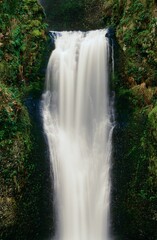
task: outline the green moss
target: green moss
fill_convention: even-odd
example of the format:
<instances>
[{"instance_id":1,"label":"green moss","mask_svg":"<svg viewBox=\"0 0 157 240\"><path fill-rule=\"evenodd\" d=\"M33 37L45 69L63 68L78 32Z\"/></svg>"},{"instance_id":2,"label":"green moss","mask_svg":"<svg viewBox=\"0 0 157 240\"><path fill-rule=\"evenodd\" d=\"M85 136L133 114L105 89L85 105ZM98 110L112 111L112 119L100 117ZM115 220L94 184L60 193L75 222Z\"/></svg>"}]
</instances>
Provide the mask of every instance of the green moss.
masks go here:
<instances>
[{"instance_id":1,"label":"green moss","mask_svg":"<svg viewBox=\"0 0 157 240\"><path fill-rule=\"evenodd\" d=\"M42 59L42 55L45 47L46 38L45 31L47 26L43 20L42 8L38 5L37 1L30 0L29 2L25 1L21 2L17 0L13 11L9 8L11 7L7 7L7 1L0 2L1 8L0 8L2 18L1 31L1 40L2 46L1 60L5 68L3 67L2 71L7 73L2 75L1 81L10 85L16 85L21 86L30 82L30 75L34 79L38 77L40 72L40 68ZM33 71L31 70L34 63L34 67ZM37 10L33 10L34 7ZM36 58L38 61L35 62Z\"/></svg>"},{"instance_id":2,"label":"green moss","mask_svg":"<svg viewBox=\"0 0 157 240\"><path fill-rule=\"evenodd\" d=\"M115 144L117 149L114 157L115 161L114 171L118 171L117 172L115 177L117 181L116 192L116 203L114 206L114 212L116 213L115 220L115 227L120 216L120 224L119 228L123 230L118 234L121 234L129 239L134 239L139 237L139 239L149 239L150 235L152 239L156 239L157 232L154 231L157 219L156 217L157 211L156 207L157 195L156 187L157 179L157 146L153 131L156 131L156 107L152 108L152 104L156 89L147 88L143 86L136 85L131 88L132 89L126 88L124 84L120 89L119 86L116 86L117 97L116 108L118 112L118 118L117 120L120 126L118 132L118 136L115 136Z\"/></svg>"},{"instance_id":3,"label":"green moss","mask_svg":"<svg viewBox=\"0 0 157 240\"><path fill-rule=\"evenodd\" d=\"M157 106L155 106L151 111L148 116L148 118L153 128L156 128L157 124Z\"/></svg>"},{"instance_id":4,"label":"green moss","mask_svg":"<svg viewBox=\"0 0 157 240\"><path fill-rule=\"evenodd\" d=\"M25 231L26 225L26 220L28 223L33 216L27 213L29 209L24 211L21 202L23 199L23 206L29 200L23 196L28 194L28 190L27 186L32 183L32 187L36 188L37 182L35 182L33 186L32 175L34 178L34 172L37 171L37 166L31 158L34 143L31 131L31 121L26 108L24 105L24 97L33 91L32 86L38 86L35 91L41 92L44 77L40 70L46 42L46 30L47 26L44 21L44 17L42 9L36 0L25 0L7 1L0 1L0 13L1 17L0 22L0 73L1 77L0 82L0 160L0 167L1 171L0 178L0 184L1 188L0 193L0 201L2 207L1 212L0 235L0 239L22 239L27 238L26 234L21 233ZM30 190L29 203L31 209L37 204L38 200ZM19 230L19 234L16 234L15 228Z\"/></svg>"},{"instance_id":5,"label":"green moss","mask_svg":"<svg viewBox=\"0 0 157 240\"><path fill-rule=\"evenodd\" d=\"M155 106L150 112L148 116L149 124L150 122L150 128L155 141L157 141L157 106Z\"/></svg>"},{"instance_id":6,"label":"green moss","mask_svg":"<svg viewBox=\"0 0 157 240\"><path fill-rule=\"evenodd\" d=\"M37 37L41 37L42 36L42 32L37 29L34 29L32 32L32 36Z\"/></svg>"}]
</instances>

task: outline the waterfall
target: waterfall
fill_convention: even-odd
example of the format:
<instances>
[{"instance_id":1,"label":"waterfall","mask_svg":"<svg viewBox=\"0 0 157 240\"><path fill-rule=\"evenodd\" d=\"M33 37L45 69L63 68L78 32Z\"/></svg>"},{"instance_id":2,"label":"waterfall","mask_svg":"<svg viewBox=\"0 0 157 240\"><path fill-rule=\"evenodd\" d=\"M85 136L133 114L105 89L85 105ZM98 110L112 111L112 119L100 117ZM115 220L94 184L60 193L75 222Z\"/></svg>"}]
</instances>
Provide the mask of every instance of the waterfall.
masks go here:
<instances>
[{"instance_id":1,"label":"waterfall","mask_svg":"<svg viewBox=\"0 0 157 240\"><path fill-rule=\"evenodd\" d=\"M109 211L110 207L110 196L111 182L110 178L111 154L111 142L113 127L111 119L112 111L110 106L108 81L109 63L109 47L108 38L105 37L107 30L96 30L85 33L81 32L63 32L55 34L55 48L50 57L47 69L46 88L43 97L43 103L42 112L45 132L47 136L53 173L56 204L57 216L57 231L55 239L64 240L110 240L110 215Z\"/></svg>"}]
</instances>

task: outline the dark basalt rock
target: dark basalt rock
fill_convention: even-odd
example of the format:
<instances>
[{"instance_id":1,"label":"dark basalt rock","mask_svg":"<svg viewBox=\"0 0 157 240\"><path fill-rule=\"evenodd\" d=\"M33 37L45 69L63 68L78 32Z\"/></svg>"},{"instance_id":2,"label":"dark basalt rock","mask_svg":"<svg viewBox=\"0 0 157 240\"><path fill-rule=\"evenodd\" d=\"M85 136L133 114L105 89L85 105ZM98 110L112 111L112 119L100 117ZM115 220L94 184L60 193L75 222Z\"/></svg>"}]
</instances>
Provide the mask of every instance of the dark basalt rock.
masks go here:
<instances>
[{"instance_id":1,"label":"dark basalt rock","mask_svg":"<svg viewBox=\"0 0 157 240\"><path fill-rule=\"evenodd\" d=\"M108 28L108 30L105 36L106 37L111 38L115 38L115 30L112 28Z\"/></svg>"}]
</instances>

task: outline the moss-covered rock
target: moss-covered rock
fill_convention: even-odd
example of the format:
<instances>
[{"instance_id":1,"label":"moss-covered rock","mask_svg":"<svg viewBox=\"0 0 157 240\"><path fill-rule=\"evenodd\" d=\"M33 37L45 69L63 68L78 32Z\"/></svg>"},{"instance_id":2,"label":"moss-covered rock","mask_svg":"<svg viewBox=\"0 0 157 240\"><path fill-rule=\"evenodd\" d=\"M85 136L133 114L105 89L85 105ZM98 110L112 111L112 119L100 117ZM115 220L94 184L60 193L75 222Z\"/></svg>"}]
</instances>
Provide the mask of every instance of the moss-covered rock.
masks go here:
<instances>
[{"instance_id":1,"label":"moss-covered rock","mask_svg":"<svg viewBox=\"0 0 157 240\"><path fill-rule=\"evenodd\" d=\"M0 178L1 190L0 188L1 210L1 227L0 236L2 240L7 234L9 228L15 226L15 222L17 221L17 199L20 197L25 186L25 184L29 174L28 163L28 157L30 153L31 149L30 128L30 121L27 110L22 104L20 100L18 89L13 88L13 91L4 84L0 84L0 98L1 102L0 111L0 157L0 167L1 171Z\"/></svg>"},{"instance_id":2,"label":"moss-covered rock","mask_svg":"<svg viewBox=\"0 0 157 240\"><path fill-rule=\"evenodd\" d=\"M47 39L46 34L47 25L45 24L43 10L36 0L21 0L11 1L1 0L0 5L0 77L0 129L0 187L0 239L29 239L28 234L28 228L32 227L31 233L33 238L34 234L33 231L37 226L39 221L35 224L35 217L39 216L39 209L36 208L39 203L39 194L41 187L35 179L35 175L37 171L37 163L32 158L32 151L35 144L32 135L31 122L28 111L24 105L25 96L33 89L41 92L44 77L41 68ZM29 189L30 185L33 190Z\"/></svg>"},{"instance_id":3,"label":"moss-covered rock","mask_svg":"<svg viewBox=\"0 0 157 240\"><path fill-rule=\"evenodd\" d=\"M151 239L155 240L157 237L156 223L157 225L157 206L156 208L157 194L156 188L157 180L157 144L156 140L157 132L156 112L157 94L156 62L157 54L157 37L156 33L157 27L157 19L156 10L157 6L155 1L136 0L132 1L128 0L119 1L104 1L104 19L107 25L115 27L117 40L119 47L115 54L117 58L115 61L116 69L114 82L117 99L116 101L117 115L117 136L114 136L116 148L120 148L115 153L115 161L113 169L115 173L114 177L117 178L115 186L114 199L118 200L114 203L115 219L115 227L117 224L120 229L119 236L122 232L122 238L127 239ZM127 175L125 172L127 168Z\"/></svg>"}]
</instances>

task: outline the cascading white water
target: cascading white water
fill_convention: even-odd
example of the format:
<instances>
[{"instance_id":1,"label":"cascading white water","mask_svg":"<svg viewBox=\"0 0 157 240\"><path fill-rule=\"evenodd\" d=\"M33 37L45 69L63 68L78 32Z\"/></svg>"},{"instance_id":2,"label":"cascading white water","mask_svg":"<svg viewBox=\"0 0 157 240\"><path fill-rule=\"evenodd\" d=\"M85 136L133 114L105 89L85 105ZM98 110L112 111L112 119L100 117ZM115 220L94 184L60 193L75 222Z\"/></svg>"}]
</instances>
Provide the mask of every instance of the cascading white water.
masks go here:
<instances>
[{"instance_id":1,"label":"cascading white water","mask_svg":"<svg viewBox=\"0 0 157 240\"><path fill-rule=\"evenodd\" d=\"M58 216L57 223L57 230L56 239L63 240L110 240L109 228L110 188L111 188L110 177L111 139L113 127L111 121L111 117L109 105L108 80L108 69L109 47L108 39L105 36L107 30L97 30L86 33L78 32L63 32L60 34L56 34L55 45L55 49L52 53L47 68L46 89L43 95L43 113L44 127L48 140L54 178L54 185L56 197L56 207Z\"/></svg>"}]
</instances>

